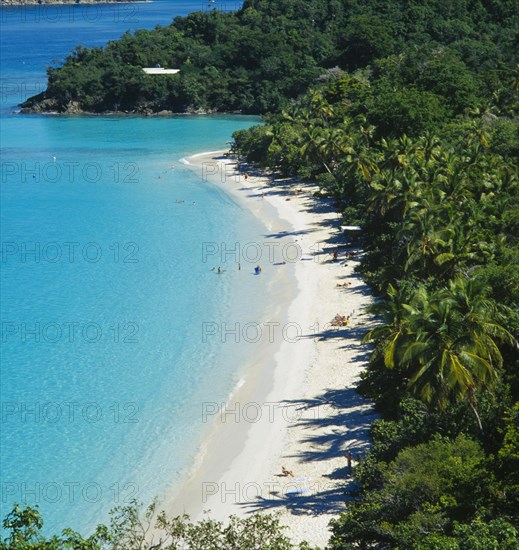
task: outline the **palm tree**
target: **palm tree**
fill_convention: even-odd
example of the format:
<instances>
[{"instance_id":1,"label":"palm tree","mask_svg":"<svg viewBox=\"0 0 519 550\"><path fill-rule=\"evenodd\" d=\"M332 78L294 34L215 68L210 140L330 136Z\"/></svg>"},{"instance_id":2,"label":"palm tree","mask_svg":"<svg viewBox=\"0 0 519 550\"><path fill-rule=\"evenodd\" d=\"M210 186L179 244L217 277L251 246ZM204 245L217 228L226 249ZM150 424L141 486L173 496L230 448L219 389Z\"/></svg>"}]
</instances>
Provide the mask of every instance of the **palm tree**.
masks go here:
<instances>
[{"instance_id":1,"label":"palm tree","mask_svg":"<svg viewBox=\"0 0 519 550\"><path fill-rule=\"evenodd\" d=\"M408 326L408 318L410 310L407 304L409 300L409 294L401 289L389 284L387 289L385 298L376 302L367 308L369 312L384 319L386 323L378 326L367 332L362 339L362 343L372 342L376 344L376 348L372 355L370 361L375 362L382 356L384 364L387 368L393 368L398 364L399 360L400 351L404 346L406 338L409 333Z\"/></svg>"},{"instance_id":2,"label":"palm tree","mask_svg":"<svg viewBox=\"0 0 519 550\"><path fill-rule=\"evenodd\" d=\"M301 155L312 163L316 165L322 164L327 171L331 174L334 174L328 165L327 166L326 159L322 156L323 145L326 144L326 140L323 135L323 130L315 126L311 126L304 129L303 138L303 144L301 147Z\"/></svg>"},{"instance_id":3,"label":"palm tree","mask_svg":"<svg viewBox=\"0 0 519 550\"><path fill-rule=\"evenodd\" d=\"M325 126L329 126L330 119L334 118L335 112L333 106L326 100L322 91L320 90L313 89L309 91L310 110L314 117L322 122Z\"/></svg>"},{"instance_id":4,"label":"palm tree","mask_svg":"<svg viewBox=\"0 0 519 550\"><path fill-rule=\"evenodd\" d=\"M513 337L499 324L500 314L496 305L485 297L484 290L474 282L458 277L448 287L434 293L429 293L424 286L419 287L407 303L401 301L402 297L391 287L386 299L377 308L386 317L386 323L367 333L365 341L378 341L378 349L382 351L386 368L401 368L407 374L409 390L430 406L444 408L449 401L465 398L474 413L481 431L483 427L477 409L476 392L491 388L498 378L503 361L497 342L513 343Z\"/></svg>"},{"instance_id":5,"label":"palm tree","mask_svg":"<svg viewBox=\"0 0 519 550\"><path fill-rule=\"evenodd\" d=\"M410 210L404 220L398 236L402 241L407 243L407 260L404 266L404 272L414 272L423 279L435 274L435 258L447 248L452 232L451 228L443 224L438 212L438 208L434 208L427 200L416 204L415 208L410 209L410 204L406 203L406 208Z\"/></svg>"},{"instance_id":6,"label":"palm tree","mask_svg":"<svg viewBox=\"0 0 519 550\"><path fill-rule=\"evenodd\" d=\"M340 161L349 150L349 139L343 128L337 127L332 128L327 128L322 131L319 149L325 165L331 166L333 171L335 173Z\"/></svg>"}]
</instances>

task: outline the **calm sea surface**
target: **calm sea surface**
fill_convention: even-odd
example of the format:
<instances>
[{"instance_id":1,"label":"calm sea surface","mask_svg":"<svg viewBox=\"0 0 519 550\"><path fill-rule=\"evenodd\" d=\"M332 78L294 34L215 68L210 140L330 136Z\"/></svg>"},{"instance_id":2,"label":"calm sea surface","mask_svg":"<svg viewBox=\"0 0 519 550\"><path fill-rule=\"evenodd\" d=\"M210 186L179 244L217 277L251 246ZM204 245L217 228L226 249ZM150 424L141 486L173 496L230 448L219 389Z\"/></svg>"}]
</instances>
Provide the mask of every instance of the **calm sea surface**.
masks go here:
<instances>
[{"instance_id":1,"label":"calm sea surface","mask_svg":"<svg viewBox=\"0 0 519 550\"><path fill-rule=\"evenodd\" d=\"M157 118L23 116L14 114L17 103L45 88L45 67L58 62L76 45L101 45L129 30L167 24L173 17L209 7L205 2L160 2L115 6L46 6L1 9L1 71L2 75L1 128L2 165L1 182L1 310L2 332L1 381L2 418L1 511L4 517L15 501L39 505L49 532L69 526L86 534L98 521L107 521L108 509L135 499L147 502L177 478L191 462L208 425L202 417L203 402L223 403L238 380L245 350L222 353L221 330L259 318L267 278L253 276L250 263L238 270L234 253L222 254L222 248L263 240L266 228L219 189L203 181L202 174L193 173L179 161L189 154L223 148L235 130L251 126L257 119L234 116ZM220 264L227 271L221 276L210 269ZM220 9L236 8L236 3L220 3Z\"/></svg>"}]
</instances>

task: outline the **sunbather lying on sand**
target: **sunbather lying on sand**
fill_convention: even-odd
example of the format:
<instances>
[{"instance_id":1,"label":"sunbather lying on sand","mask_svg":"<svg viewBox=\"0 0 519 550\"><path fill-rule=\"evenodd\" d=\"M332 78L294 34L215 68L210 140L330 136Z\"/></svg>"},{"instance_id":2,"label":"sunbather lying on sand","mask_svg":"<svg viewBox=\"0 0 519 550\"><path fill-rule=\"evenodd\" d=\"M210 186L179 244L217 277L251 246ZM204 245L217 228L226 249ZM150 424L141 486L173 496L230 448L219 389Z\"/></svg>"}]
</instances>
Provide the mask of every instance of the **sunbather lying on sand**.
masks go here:
<instances>
[{"instance_id":1,"label":"sunbather lying on sand","mask_svg":"<svg viewBox=\"0 0 519 550\"><path fill-rule=\"evenodd\" d=\"M341 288L350 286L352 284L349 282L346 282L342 283L338 283L337 282L336 287Z\"/></svg>"},{"instance_id":2,"label":"sunbather lying on sand","mask_svg":"<svg viewBox=\"0 0 519 550\"><path fill-rule=\"evenodd\" d=\"M347 326L349 323L349 315L348 317L341 315L337 314L334 318L331 323L332 326Z\"/></svg>"},{"instance_id":3,"label":"sunbather lying on sand","mask_svg":"<svg viewBox=\"0 0 519 550\"><path fill-rule=\"evenodd\" d=\"M286 477L287 476L294 477L294 475L292 471L287 469L283 466L281 467L282 473L282 475Z\"/></svg>"}]
</instances>

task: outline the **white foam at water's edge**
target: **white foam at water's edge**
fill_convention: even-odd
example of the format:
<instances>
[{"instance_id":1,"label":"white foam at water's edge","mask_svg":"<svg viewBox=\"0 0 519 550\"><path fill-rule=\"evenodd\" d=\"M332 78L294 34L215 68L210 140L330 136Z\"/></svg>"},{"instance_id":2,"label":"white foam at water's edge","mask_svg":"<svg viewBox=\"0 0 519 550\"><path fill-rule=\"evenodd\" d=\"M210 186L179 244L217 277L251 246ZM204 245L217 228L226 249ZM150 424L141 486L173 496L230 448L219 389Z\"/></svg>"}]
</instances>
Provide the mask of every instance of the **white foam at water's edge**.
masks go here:
<instances>
[{"instance_id":1,"label":"white foam at water's edge","mask_svg":"<svg viewBox=\"0 0 519 550\"><path fill-rule=\"evenodd\" d=\"M226 407L231 403L232 399L237 391L245 384L245 379L241 377L230 393L226 403L225 406Z\"/></svg>"},{"instance_id":2,"label":"white foam at water's edge","mask_svg":"<svg viewBox=\"0 0 519 550\"><path fill-rule=\"evenodd\" d=\"M196 158L211 155L222 154L226 152L226 150L217 150L215 151L210 151L199 153L193 155L192 154L190 158Z\"/></svg>"},{"instance_id":3,"label":"white foam at water's edge","mask_svg":"<svg viewBox=\"0 0 519 550\"><path fill-rule=\"evenodd\" d=\"M218 150L216 151L208 151L191 155L189 158L192 159L213 155L220 155L226 152L226 150ZM182 164L190 166L192 164L187 158L183 157L178 162Z\"/></svg>"}]
</instances>

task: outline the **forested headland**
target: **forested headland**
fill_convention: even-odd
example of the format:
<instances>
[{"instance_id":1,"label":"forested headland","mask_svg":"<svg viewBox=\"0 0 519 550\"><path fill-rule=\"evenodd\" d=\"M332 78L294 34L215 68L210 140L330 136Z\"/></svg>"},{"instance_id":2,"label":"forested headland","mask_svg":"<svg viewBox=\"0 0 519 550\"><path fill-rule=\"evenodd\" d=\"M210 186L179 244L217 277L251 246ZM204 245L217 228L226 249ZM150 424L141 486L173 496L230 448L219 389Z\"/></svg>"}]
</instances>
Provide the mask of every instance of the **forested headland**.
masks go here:
<instances>
[{"instance_id":1,"label":"forested headland","mask_svg":"<svg viewBox=\"0 0 519 550\"><path fill-rule=\"evenodd\" d=\"M372 65L375 60L386 59L390 65L392 56L410 55L410 67L400 75L399 89L411 82L418 93L410 97L400 89L402 102L413 102L417 109L436 102L439 117L451 108L457 112L473 105L499 88L514 63L514 54L517 50L517 6L514 0L492 1L459 1L435 0L430 2L335 0L246 0L240 10L234 13L224 13L217 10L196 12L186 17L177 17L171 25L129 33L103 47L88 48L77 47L60 66L48 67L48 90L25 103L25 107L47 111L65 112L69 109L90 112L210 112L275 113L289 101L303 94L326 70L336 67L352 72ZM181 70L176 76L146 75L141 69L158 65ZM420 69L420 80L414 81L413 67ZM380 85L386 84L386 96L391 90L387 77Z\"/></svg>"},{"instance_id":2,"label":"forested headland","mask_svg":"<svg viewBox=\"0 0 519 550\"><path fill-rule=\"evenodd\" d=\"M277 174L320 183L321 195L334 199L346 225L362 225L364 254L359 271L377 296L372 311L379 321L363 338L371 354L359 390L374 401L382 417L371 426L372 449L356 469L357 492L348 496L347 510L332 523L331 550L374 548L472 550L519 549L519 375L518 371L519 305L519 160L519 11L514 0L404 1L247 0L237 13L196 13L175 20L171 26L128 34L102 48L75 50L61 67L50 68L48 91L28 101L26 107L66 112L72 101L83 111L174 112L220 111L264 114L264 124L234 134L238 154ZM140 68L157 64L182 70L174 77L147 77ZM285 548L286 539L269 539L266 548ZM255 525L275 532L276 524Z\"/></svg>"}]
</instances>

